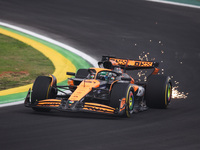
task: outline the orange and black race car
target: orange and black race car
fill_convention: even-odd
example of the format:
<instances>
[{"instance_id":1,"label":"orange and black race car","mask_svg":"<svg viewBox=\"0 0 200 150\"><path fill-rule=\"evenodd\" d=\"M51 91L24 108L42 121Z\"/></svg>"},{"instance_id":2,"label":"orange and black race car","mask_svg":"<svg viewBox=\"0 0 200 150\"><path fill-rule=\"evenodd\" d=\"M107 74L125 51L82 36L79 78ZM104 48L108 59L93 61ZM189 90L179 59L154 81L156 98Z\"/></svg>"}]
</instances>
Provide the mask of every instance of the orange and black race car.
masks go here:
<instances>
[{"instance_id":1,"label":"orange and black race car","mask_svg":"<svg viewBox=\"0 0 200 150\"><path fill-rule=\"evenodd\" d=\"M30 107L36 111L49 111L52 109L56 109L64 111L85 111L96 112L119 115L120 116L129 117L132 113L146 110L148 108L166 108L171 101L172 87L171 79L167 76L161 75L157 75L159 70L158 67L159 63L150 61L137 61L129 59L124 59L107 56L103 56L101 61L98 62L99 68L79 69L76 73L68 72L67 71L67 75L76 76L73 78L69 78L67 86L58 86L56 79L53 75L45 76L41 76L37 77L31 90L30 88L24 102L26 107ZM128 69L129 70L137 70L140 69L152 69L153 71L147 78L147 82L138 82L136 83L132 77L126 73Z\"/></svg>"}]
</instances>

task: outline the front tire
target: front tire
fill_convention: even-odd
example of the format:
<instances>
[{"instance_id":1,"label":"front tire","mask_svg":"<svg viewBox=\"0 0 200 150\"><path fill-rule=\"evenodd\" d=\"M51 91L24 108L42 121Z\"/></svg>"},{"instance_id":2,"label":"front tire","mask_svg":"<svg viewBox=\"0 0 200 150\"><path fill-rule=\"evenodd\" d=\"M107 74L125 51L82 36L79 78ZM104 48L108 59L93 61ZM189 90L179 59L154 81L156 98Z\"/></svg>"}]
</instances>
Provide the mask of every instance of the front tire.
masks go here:
<instances>
[{"instance_id":1,"label":"front tire","mask_svg":"<svg viewBox=\"0 0 200 150\"><path fill-rule=\"evenodd\" d=\"M130 117L131 111L133 110L134 106L134 91L132 86L128 83L115 83L112 89L111 93L110 102L110 106L116 109L119 109L119 115L123 117ZM120 110L120 106L121 108L125 103L125 107ZM123 105L120 104L123 103ZM121 99L121 103L120 101Z\"/></svg>"},{"instance_id":2,"label":"front tire","mask_svg":"<svg viewBox=\"0 0 200 150\"><path fill-rule=\"evenodd\" d=\"M38 76L35 81L32 89L31 100L31 104L33 104L33 105L38 101L48 99L52 99L56 98L57 92L51 85L52 79L51 77L43 76ZM33 107L32 109L36 111L49 111L52 109L48 108L41 108Z\"/></svg>"}]
</instances>

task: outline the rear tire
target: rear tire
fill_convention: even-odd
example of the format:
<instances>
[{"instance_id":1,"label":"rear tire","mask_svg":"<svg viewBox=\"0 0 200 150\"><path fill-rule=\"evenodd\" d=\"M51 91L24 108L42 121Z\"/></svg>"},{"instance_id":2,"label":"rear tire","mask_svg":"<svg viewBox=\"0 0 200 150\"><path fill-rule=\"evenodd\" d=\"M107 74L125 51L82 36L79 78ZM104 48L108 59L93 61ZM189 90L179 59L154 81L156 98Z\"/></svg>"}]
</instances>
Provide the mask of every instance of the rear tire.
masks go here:
<instances>
[{"instance_id":1,"label":"rear tire","mask_svg":"<svg viewBox=\"0 0 200 150\"><path fill-rule=\"evenodd\" d=\"M147 106L151 108L158 108L162 109L167 108L167 107L171 100L172 90L172 84L170 78L171 77L160 75L153 75L148 78L146 88L146 92L145 97Z\"/></svg>"},{"instance_id":2,"label":"rear tire","mask_svg":"<svg viewBox=\"0 0 200 150\"><path fill-rule=\"evenodd\" d=\"M45 76L38 76L35 81L32 89L31 100L31 104L33 104L34 105L36 101L38 101L48 99L52 99L56 98L57 92L56 90L51 87L51 84L52 78ZM32 109L36 111L49 111L52 109L48 108L41 108L33 107ZM53 86L55 86L54 84Z\"/></svg>"}]
</instances>

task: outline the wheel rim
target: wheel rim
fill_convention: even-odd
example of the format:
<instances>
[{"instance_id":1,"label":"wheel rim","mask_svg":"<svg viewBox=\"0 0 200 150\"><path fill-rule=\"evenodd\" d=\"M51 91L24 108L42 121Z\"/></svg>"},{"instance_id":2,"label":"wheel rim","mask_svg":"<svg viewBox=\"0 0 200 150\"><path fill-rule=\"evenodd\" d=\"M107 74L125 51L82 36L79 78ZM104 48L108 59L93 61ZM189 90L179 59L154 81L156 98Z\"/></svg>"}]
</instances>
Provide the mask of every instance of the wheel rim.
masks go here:
<instances>
[{"instance_id":1,"label":"wheel rim","mask_svg":"<svg viewBox=\"0 0 200 150\"><path fill-rule=\"evenodd\" d=\"M134 95L132 91L130 91L129 94L129 110L133 110L134 104Z\"/></svg>"},{"instance_id":2,"label":"wheel rim","mask_svg":"<svg viewBox=\"0 0 200 150\"><path fill-rule=\"evenodd\" d=\"M170 102L171 98L172 91L172 87L170 83L168 86L168 90L167 97L168 102Z\"/></svg>"}]
</instances>

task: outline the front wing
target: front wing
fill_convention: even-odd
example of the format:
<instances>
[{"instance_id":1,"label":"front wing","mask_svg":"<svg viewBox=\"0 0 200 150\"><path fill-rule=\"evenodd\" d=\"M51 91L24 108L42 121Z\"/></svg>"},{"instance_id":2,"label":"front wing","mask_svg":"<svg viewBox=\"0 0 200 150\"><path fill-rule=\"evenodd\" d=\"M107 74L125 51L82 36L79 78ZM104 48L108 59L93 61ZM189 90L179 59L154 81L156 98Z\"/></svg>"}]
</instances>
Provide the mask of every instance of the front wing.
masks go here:
<instances>
[{"instance_id":1,"label":"front wing","mask_svg":"<svg viewBox=\"0 0 200 150\"><path fill-rule=\"evenodd\" d=\"M118 115L123 114L124 109L126 104L125 104L123 100L121 102L120 108L114 108L110 106L107 105L90 102L74 101L65 100L53 99L48 99L37 101L33 104L31 103L30 96L30 91L27 95L27 96L25 99L24 104L26 107L39 108L47 108L54 109L62 111L71 111L75 112L79 111L84 112L94 112L110 114L116 114Z\"/></svg>"}]
</instances>

